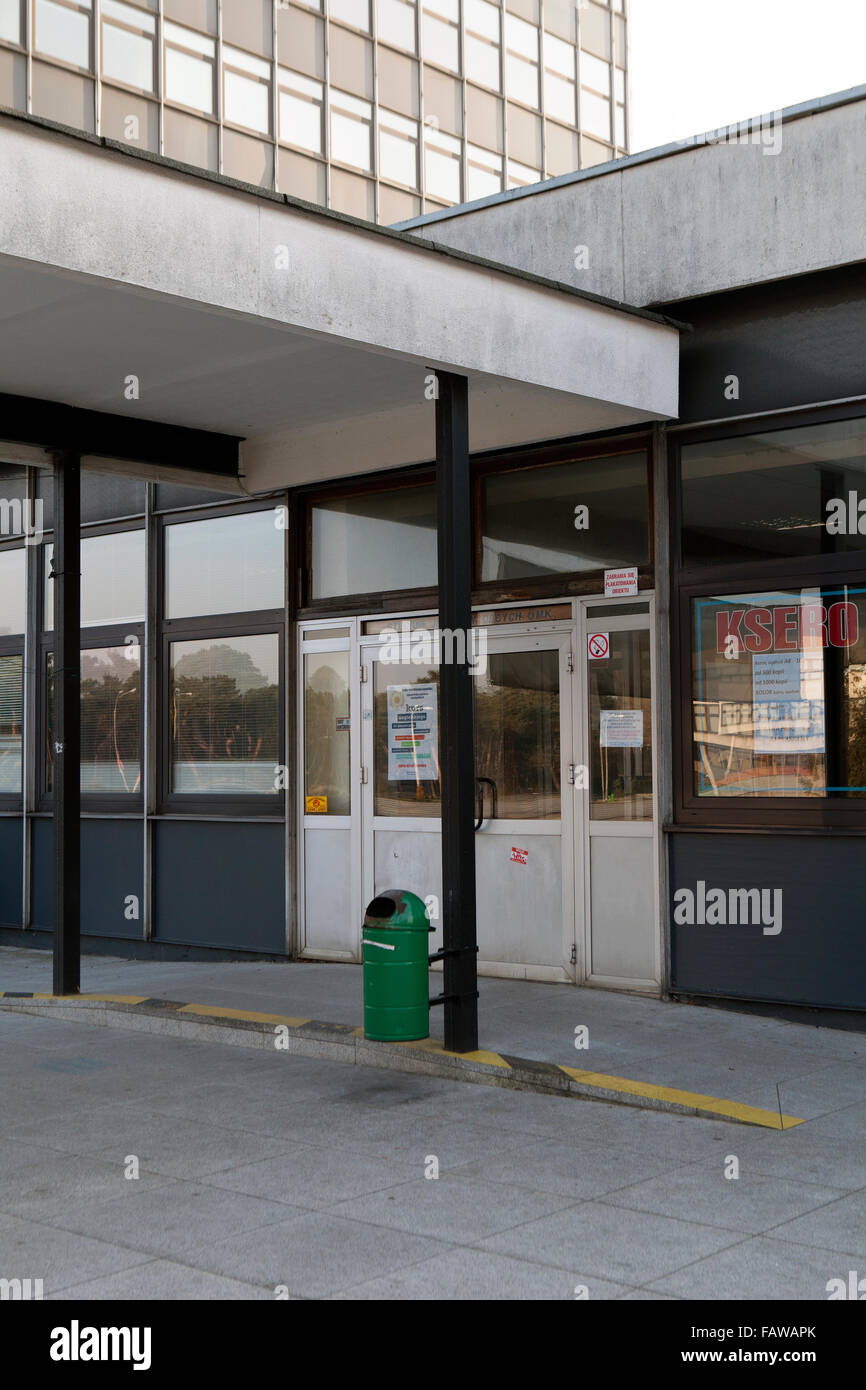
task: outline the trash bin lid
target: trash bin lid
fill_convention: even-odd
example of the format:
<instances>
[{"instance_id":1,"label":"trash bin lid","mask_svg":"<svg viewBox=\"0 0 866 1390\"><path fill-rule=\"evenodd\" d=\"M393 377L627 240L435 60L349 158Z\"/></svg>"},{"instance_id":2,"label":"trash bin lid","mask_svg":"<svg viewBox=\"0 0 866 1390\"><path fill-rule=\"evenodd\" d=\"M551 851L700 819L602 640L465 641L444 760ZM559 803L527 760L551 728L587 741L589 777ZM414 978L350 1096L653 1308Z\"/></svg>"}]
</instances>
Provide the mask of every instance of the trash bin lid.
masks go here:
<instances>
[{"instance_id":1,"label":"trash bin lid","mask_svg":"<svg viewBox=\"0 0 866 1390\"><path fill-rule=\"evenodd\" d=\"M432 931L424 901L415 894L407 890L397 889L386 889L381 892L367 905L363 926L378 929L398 928L404 930Z\"/></svg>"}]
</instances>

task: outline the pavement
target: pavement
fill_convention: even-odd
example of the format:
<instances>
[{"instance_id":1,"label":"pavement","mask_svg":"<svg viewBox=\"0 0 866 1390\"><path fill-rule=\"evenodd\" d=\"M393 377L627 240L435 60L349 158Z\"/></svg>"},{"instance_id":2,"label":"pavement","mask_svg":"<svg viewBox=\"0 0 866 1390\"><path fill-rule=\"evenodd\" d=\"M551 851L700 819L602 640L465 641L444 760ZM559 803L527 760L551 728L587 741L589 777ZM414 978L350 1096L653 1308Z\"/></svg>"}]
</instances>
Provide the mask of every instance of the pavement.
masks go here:
<instances>
[{"instance_id":1,"label":"pavement","mask_svg":"<svg viewBox=\"0 0 866 1390\"><path fill-rule=\"evenodd\" d=\"M86 1005L71 1019L61 1009L37 1017L0 1001L0 1279L42 1279L45 1299L626 1300L693 1299L825 1300L830 1282L866 1269L866 1040L863 1035L557 985L481 980L482 1041L531 1058L573 1060L575 1027L587 1026L592 1066L767 1103L779 1084L785 1105L802 1122L782 1129L407 1073L262 1047L228 1046L219 1027L205 1025L196 1040L170 1033L90 1026ZM169 1000L187 997L224 1009L324 1017L348 1027L361 1019L361 971L342 965L140 962L88 956L83 963L83 990ZM51 992L50 958L42 952L0 949L0 988L29 995Z\"/></svg>"},{"instance_id":2,"label":"pavement","mask_svg":"<svg viewBox=\"0 0 866 1390\"><path fill-rule=\"evenodd\" d=\"M524 1059L566 1071L574 1091L620 1098L634 1104L710 1114L724 1106L733 1117L782 1128L842 1111L866 1098L866 1034L566 985L483 978L479 982L480 1045L483 1050L471 1079L495 1069L492 1058ZM200 1014L210 1008L299 1020L319 1020L347 1031L357 1029L363 1019L361 967L332 963L164 962L88 956L82 959L81 994L110 994L142 999L180 1001ZM51 993L51 958L45 951L0 947L0 992ZM432 1009L430 1034L441 1043L443 1010ZM431 995L441 990L441 974L431 973ZM374 1049L358 1056L368 1064L375 1060ZM334 1045L319 1053L344 1056ZM516 1079L529 1086L528 1067ZM441 1075L454 1075L453 1069L438 1068Z\"/></svg>"},{"instance_id":3,"label":"pavement","mask_svg":"<svg viewBox=\"0 0 866 1390\"><path fill-rule=\"evenodd\" d=\"M784 1132L720 1121L521 1092L167 1036L110 1030L2 1009L0 1018L0 1278L41 1280L45 1300L620 1300L701 1299L826 1300L829 1282L866 1269L866 1103L860 1098Z\"/></svg>"}]
</instances>

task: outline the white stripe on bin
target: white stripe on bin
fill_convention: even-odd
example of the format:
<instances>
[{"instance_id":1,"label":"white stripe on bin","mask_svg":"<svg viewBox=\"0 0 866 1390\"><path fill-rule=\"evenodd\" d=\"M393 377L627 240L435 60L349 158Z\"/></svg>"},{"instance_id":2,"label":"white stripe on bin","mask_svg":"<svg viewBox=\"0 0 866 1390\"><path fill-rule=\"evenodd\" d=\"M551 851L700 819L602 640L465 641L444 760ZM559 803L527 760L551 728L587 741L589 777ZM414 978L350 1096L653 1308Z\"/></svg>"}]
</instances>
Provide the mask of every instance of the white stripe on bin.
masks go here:
<instances>
[{"instance_id":1,"label":"white stripe on bin","mask_svg":"<svg viewBox=\"0 0 866 1390\"><path fill-rule=\"evenodd\" d=\"M381 949L395 950L396 946L378 942L362 939L361 945L366 945L378 947Z\"/></svg>"}]
</instances>

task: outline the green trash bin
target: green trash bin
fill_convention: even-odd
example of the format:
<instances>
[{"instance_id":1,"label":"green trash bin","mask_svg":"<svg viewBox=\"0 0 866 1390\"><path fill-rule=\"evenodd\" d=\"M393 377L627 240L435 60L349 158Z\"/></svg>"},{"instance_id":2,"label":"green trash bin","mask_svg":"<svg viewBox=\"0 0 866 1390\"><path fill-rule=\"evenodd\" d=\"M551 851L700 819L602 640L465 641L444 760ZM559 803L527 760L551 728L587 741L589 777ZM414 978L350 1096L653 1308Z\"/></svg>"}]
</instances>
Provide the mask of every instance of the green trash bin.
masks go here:
<instances>
[{"instance_id":1,"label":"green trash bin","mask_svg":"<svg viewBox=\"0 0 866 1390\"><path fill-rule=\"evenodd\" d=\"M389 889L381 893L369 903L365 914L362 934L364 1006L364 1033L367 1040L406 1041L428 1038L429 1034L428 934L434 930L428 919L424 902L416 895L405 890Z\"/></svg>"}]
</instances>

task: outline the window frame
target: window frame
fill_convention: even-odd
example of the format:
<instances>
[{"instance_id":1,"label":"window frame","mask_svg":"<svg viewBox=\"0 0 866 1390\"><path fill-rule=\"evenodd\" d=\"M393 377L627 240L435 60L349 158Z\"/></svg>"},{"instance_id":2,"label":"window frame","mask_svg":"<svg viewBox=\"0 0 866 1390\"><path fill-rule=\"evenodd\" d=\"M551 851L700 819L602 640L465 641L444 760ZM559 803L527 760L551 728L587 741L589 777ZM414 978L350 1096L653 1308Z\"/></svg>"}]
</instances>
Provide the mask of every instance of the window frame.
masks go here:
<instances>
[{"instance_id":1,"label":"window frame","mask_svg":"<svg viewBox=\"0 0 866 1390\"><path fill-rule=\"evenodd\" d=\"M221 90L217 85L219 73L219 47L217 39L214 35L187 25L182 25L173 20L163 20L161 26L160 72L161 76L160 93L162 102L171 108L194 115L215 124L219 124L218 94ZM198 107L186 105L168 93L168 84L166 55L169 49L210 64L211 70L211 87L212 109L209 113ZM185 47L181 41L172 37L169 31L170 27L186 31L208 41L213 44L213 56L209 57L194 48Z\"/></svg>"},{"instance_id":2,"label":"window frame","mask_svg":"<svg viewBox=\"0 0 866 1390\"><path fill-rule=\"evenodd\" d=\"M9 812L22 814L24 797L24 779L28 730L28 721L26 709L27 686L25 664L25 653L29 615L29 609L27 595L27 573L29 566L28 550L33 548L25 545L22 537L4 537L0 538L0 551L23 551L25 568L25 600L24 629L21 633L0 635L0 657L20 656L22 664L22 723L21 746L22 782L18 792L0 792L0 814ZM37 553L42 550L39 546Z\"/></svg>"},{"instance_id":3,"label":"window frame","mask_svg":"<svg viewBox=\"0 0 866 1390\"><path fill-rule=\"evenodd\" d=\"M159 101L159 36L158 15L152 11L146 10L128 0L121 1L133 9L140 8L142 14L148 14L154 23L153 33L149 33L143 29L136 29L132 24L104 14L101 3L99 9L100 34L99 55L99 81L122 90L128 90L151 100ZM111 27L151 40L152 85L150 89L142 88L118 78L106 75L104 69L104 27L107 23Z\"/></svg>"},{"instance_id":4,"label":"window frame","mask_svg":"<svg viewBox=\"0 0 866 1390\"><path fill-rule=\"evenodd\" d=\"M682 427L669 431L668 471L670 525L672 722L674 830L771 832L797 830L803 833L866 833L866 798L824 797L698 797L693 786L692 671L693 644L691 606L693 598L801 589L805 587L837 588L842 584L866 588L866 549L819 556L784 557L702 567L682 564L682 448L687 445L866 418L866 406L854 402L842 406L814 407L739 418L733 421Z\"/></svg>"},{"instance_id":5,"label":"window frame","mask_svg":"<svg viewBox=\"0 0 866 1390\"><path fill-rule=\"evenodd\" d=\"M172 754L170 730L171 643L180 641L276 635L278 647L278 697L277 706L278 754L275 765L287 766L288 749L286 723L287 699L287 657L286 614L290 596L288 586L289 520L283 535L283 602L281 607L166 619L166 529L173 524L213 520L228 515L248 515L256 511L269 512L283 506L288 514L289 502L283 493L256 507L239 501L154 514L157 577L155 603L156 716L155 720L156 770L155 805L156 815L200 819L284 821L287 811L287 788L281 788L272 796L262 793L219 793L193 794L171 790Z\"/></svg>"},{"instance_id":6,"label":"window frame","mask_svg":"<svg viewBox=\"0 0 866 1390\"><path fill-rule=\"evenodd\" d=\"M89 65L84 67L65 59L43 52L37 45L37 0L31 0L29 17L30 21L29 36L26 27L22 31L25 39L30 38L30 51L35 61L51 64L80 75L95 77L95 31L96 27L94 23L95 7L92 0L88 8L74 0L50 0L53 4L76 13L85 15L89 22L88 46L89 50Z\"/></svg>"},{"instance_id":7,"label":"window frame","mask_svg":"<svg viewBox=\"0 0 866 1390\"><path fill-rule=\"evenodd\" d=\"M222 124L229 129L238 131L269 143L274 143L273 120L274 67L273 60L243 50L234 45L221 42L220 47L220 108ZM227 116L226 74L243 79L257 86L263 87L267 96L266 105L267 128L263 131L256 127L246 125ZM256 63L269 68L269 76L265 77L240 66L226 53L239 53Z\"/></svg>"}]
</instances>

